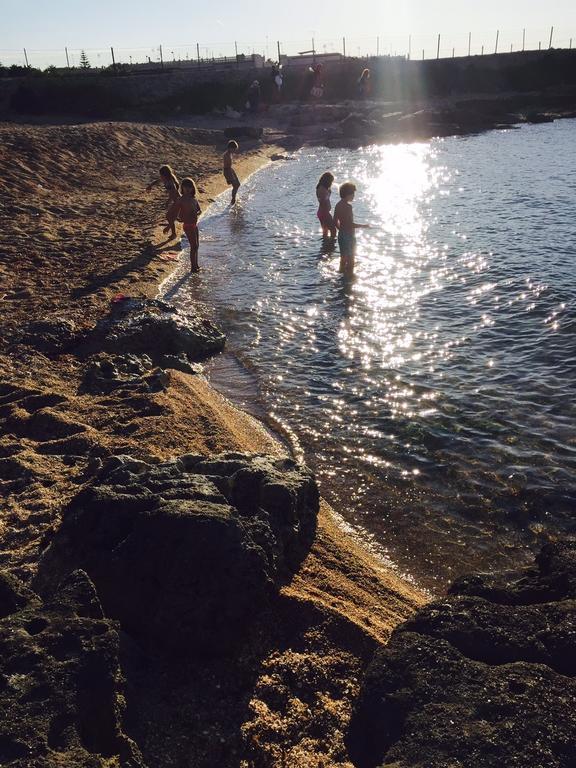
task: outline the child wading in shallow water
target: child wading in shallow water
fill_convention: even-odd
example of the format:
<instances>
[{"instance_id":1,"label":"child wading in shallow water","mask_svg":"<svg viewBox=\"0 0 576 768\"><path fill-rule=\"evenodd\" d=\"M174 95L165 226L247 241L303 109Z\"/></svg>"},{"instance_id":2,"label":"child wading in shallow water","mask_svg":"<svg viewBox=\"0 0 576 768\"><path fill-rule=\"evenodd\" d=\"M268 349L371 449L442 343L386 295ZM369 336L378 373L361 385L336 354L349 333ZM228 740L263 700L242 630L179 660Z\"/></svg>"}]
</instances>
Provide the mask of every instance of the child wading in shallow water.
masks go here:
<instances>
[{"instance_id":1,"label":"child wading in shallow water","mask_svg":"<svg viewBox=\"0 0 576 768\"><path fill-rule=\"evenodd\" d=\"M240 186L240 182L232 166L233 162L233 153L237 151L239 147L238 143L236 141L232 140L228 142L227 149L223 155L223 174L228 184L232 186L232 191L231 204L235 204L238 189Z\"/></svg>"},{"instance_id":2,"label":"child wading in shallow water","mask_svg":"<svg viewBox=\"0 0 576 768\"><path fill-rule=\"evenodd\" d=\"M163 230L164 234L170 233L172 238L176 237L176 231L175 222L177 217L175 210L177 204L180 197L178 180L172 168L168 165L162 165L159 169L159 178L152 182L147 186L146 191L150 192L153 187L160 183L162 183L168 195L168 208L166 213L166 217L168 224Z\"/></svg>"},{"instance_id":3,"label":"child wading in shallow water","mask_svg":"<svg viewBox=\"0 0 576 768\"><path fill-rule=\"evenodd\" d=\"M191 271L195 272L199 271L198 260L199 238L198 227L198 218L201 213L201 208L196 198L197 190L195 183L191 178L184 178L181 184L181 195L175 209L175 214L183 221L183 228L190 244L190 249Z\"/></svg>"},{"instance_id":4,"label":"child wading in shallow water","mask_svg":"<svg viewBox=\"0 0 576 768\"><path fill-rule=\"evenodd\" d=\"M331 186L334 180L333 174L329 172L325 172L320 178L316 188L316 194L319 205L317 213L318 218L322 227L323 236L327 238L329 234L333 239L336 234L336 229L331 212L331 204L330 200L331 192Z\"/></svg>"},{"instance_id":5,"label":"child wading in shallow water","mask_svg":"<svg viewBox=\"0 0 576 768\"><path fill-rule=\"evenodd\" d=\"M356 242L355 233L356 228L371 228L369 224L360 224L354 222L352 203L356 190L356 186L350 182L346 182L340 186L339 191L341 199L336 205L334 211L334 222L338 229L338 241L340 252L340 266L339 271L348 274L352 274L354 269Z\"/></svg>"}]
</instances>

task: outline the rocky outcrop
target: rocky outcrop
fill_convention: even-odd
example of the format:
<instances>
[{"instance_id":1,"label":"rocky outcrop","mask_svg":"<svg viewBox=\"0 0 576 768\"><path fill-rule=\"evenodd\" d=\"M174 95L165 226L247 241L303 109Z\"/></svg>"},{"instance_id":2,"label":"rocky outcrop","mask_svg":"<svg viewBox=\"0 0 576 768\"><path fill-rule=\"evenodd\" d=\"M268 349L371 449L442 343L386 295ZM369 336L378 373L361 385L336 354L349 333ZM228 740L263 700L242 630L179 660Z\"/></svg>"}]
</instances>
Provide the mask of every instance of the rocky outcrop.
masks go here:
<instances>
[{"instance_id":1,"label":"rocky outcrop","mask_svg":"<svg viewBox=\"0 0 576 768\"><path fill-rule=\"evenodd\" d=\"M159 365L166 355L177 356L184 354L191 360L201 359L222 350L225 342L225 335L208 320L191 313L183 313L171 305L157 300L127 299L115 304L108 317L99 322L93 335L102 350L110 353L148 355L154 365Z\"/></svg>"},{"instance_id":2,"label":"rocky outcrop","mask_svg":"<svg viewBox=\"0 0 576 768\"><path fill-rule=\"evenodd\" d=\"M454 584L448 597L426 606L394 633L388 646L377 653L367 672L348 736L349 753L358 768L385 766L438 768L448 766L558 768L574 768L576 733L576 543L547 545L536 559L535 566L516 572L465 577Z\"/></svg>"},{"instance_id":3,"label":"rocky outcrop","mask_svg":"<svg viewBox=\"0 0 576 768\"><path fill-rule=\"evenodd\" d=\"M235 646L247 623L266 605L282 583L292 575L312 541L318 507L318 490L311 472L288 458L230 453L209 459L189 454L172 461L154 465L126 457L114 457L103 466L93 486L81 492L65 509L62 525L41 560L36 585L41 594L49 595L72 569L85 569L95 585L106 615L120 620L122 628L152 650L185 653L196 650L212 653L225 651Z\"/></svg>"},{"instance_id":4,"label":"rocky outcrop","mask_svg":"<svg viewBox=\"0 0 576 768\"><path fill-rule=\"evenodd\" d=\"M145 768L137 746L125 735L122 728L123 706L122 678L118 662L119 640L116 623L104 618L93 586L85 573L77 571L71 574L48 601L43 601L7 574L0 573L0 708L0 764L22 768L64 765L95 768L116 765L126 768Z\"/></svg>"}]
</instances>

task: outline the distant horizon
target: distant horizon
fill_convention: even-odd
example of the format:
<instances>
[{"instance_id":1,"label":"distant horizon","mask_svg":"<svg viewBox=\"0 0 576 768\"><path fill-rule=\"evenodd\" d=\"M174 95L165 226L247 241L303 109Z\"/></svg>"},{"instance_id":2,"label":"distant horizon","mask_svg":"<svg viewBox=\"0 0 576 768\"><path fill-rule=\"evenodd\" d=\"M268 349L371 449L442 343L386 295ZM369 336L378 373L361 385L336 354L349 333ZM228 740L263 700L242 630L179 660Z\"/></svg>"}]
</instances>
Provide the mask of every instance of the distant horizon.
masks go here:
<instances>
[{"instance_id":1,"label":"distant horizon","mask_svg":"<svg viewBox=\"0 0 576 768\"><path fill-rule=\"evenodd\" d=\"M498 52L526 49L548 48L553 26L552 47L565 48L576 46L576 14L571 0L551 0L543 8L541 3L512 0L504 5L496 0L486 0L481 6L473 0L414 0L402 3L401 8L389 0L357 0L352 7L343 0L318 0L313 5L302 0L291 1L289 19L280 23L275 18L274 7L255 0L246 0L240 6L224 0L217 6L200 7L192 11L185 0L172 0L170 16L152 0L127 0L120 4L111 0L101 0L97 7L80 7L72 0L61 0L52 3L33 1L24 6L15 0L0 0L3 25L0 34L0 62L5 66L26 64L24 48L30 65L42 69L50 65L66 66L66 46L71 66L78 65L80 52L84 50L95 68L111 64L110 46L114 48L116 60L125 63L160 59L158 46L162 45L164 60L196 58L198 44L202 58L258 53L270 59L278 59L278 40L283 53L291 55L314 47L317 53L342 51L344 36L348 56L381 55L405 55L411 50L412 58L436 57L438 34L442 57L467 55L471 33L471 54L494 53L498 31Z\"/></svg>"}]
</instances>

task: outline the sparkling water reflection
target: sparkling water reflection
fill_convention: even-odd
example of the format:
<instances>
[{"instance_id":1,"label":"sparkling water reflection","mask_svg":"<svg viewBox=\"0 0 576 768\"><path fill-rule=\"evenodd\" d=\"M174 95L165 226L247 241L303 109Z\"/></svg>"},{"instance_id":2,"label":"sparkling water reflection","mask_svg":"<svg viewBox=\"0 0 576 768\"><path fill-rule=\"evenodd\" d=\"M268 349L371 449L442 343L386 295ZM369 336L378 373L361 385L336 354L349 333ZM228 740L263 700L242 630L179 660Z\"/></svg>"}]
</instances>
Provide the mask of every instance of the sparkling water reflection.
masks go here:
<instances>
[{"instance_id":1,"label":"sparkling water reflection","mask_svg":"<svg viewBox=\"0 0 576 768\"><path fill-rule=\"evenodd\" d=\"M576 529L576 435L574 429L576 377L575 264L576 121L565 122L420 144L373 147L357 151L309 150L298 152L294 161L262 170L242 190L242 203L233 211L220 199L201 227L201 276L177 275L170 291L181 305L215 304L215 318L229 334L228 349L241 361L256 385L261 406L295 431L328 496L348 520L368 530L402 568L433 589L468 568L509 566L524 560L548 537L572 536ZM348 282L338 274L338 254L318 236L313 192L317 177L329 167L339 182L351 178L357 183L356 218L376 227L359 235L356 277ZM231 390L242 387L228 366L219 383Z\"/></svg>"}]
</instances>

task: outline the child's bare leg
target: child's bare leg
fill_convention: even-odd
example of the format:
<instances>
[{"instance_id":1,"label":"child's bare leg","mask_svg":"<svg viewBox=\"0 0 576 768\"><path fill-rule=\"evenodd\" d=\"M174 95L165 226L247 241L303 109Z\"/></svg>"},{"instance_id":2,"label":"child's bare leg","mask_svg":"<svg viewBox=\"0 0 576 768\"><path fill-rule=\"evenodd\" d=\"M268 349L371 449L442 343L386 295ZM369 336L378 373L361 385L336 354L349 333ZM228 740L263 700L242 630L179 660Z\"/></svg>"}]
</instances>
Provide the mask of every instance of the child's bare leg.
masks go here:
<instances>
[{"instance_id":1,"label":"child's bare leg","mask_svg":"<svg viewBox=\"0 0 576 768\"><path fill-rule=\"evenodd\" d=\"M191 244L190 250L191 272L199 272L198 257L198 247Z\"/></svg>"},{"instance_id":2,"label":"child's bare leg","mask_svg":"<svg viewBox=\"0 0 576 768\"><path fill-rule=\"evenodd\" d=\"M172 238L176 237L175 219L171 217L167 216L168 223L163 229L163 233L166 234L170 233Z\"/></svg>"},{"instance_id":3,"label":"child's bare leg","mask_svg":"<svg viewBox=\"0 0 576 768\"><path fill-rule=\"evenodd\" d=\"M236 196L240 185L238 182L237 184L233 184L232 193L231 203L234 204L236 200Z\"/></svg>"},{"instance_id":4,"label":"child's bare leg","mask_svg":"<svg viewBox=\"0 0 576 768\"><path fill-rule=\"evenodd\" d=\"M190 239L190 249L191 271L194 272L198 272L199 270L198 260L199 240L198 231L196 230L193 237L188 239Z\"/></svg>"}]
</instances>

